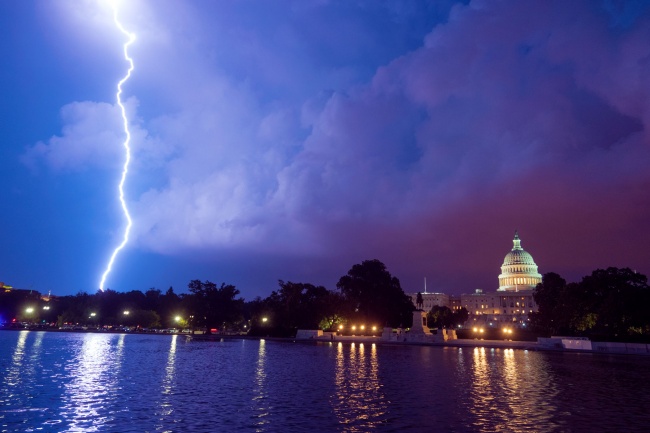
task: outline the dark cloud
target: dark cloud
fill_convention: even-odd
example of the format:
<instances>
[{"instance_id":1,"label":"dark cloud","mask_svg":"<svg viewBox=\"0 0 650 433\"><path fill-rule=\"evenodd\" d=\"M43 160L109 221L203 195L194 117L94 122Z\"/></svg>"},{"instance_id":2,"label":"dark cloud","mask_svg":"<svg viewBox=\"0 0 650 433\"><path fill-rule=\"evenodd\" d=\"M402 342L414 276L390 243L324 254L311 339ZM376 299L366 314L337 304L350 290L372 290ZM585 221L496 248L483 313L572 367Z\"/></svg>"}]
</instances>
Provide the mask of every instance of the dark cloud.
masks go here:
<instances>
[{"instance_id":1,"label":"dark cloud","mask_svg":"<svg viewBox=\"0 0 650 433\"><path fill-rule=\"evenodd\" d=\"M496 288L499 269L516 228L543 272L556 271L573 280L600 266L629 266L650 274L648 175L650 159L650 9L639 4L580 1L475 1L465 3L395 2L288 2L251 11L238 3L204 5L210 12L172 1L146 11L139 54L143 64L130 89L140 100L139 137L134 143L143 159L133 181L141 190L134 204L134 247L172 257L203 272L214 262L215 274L241 287L245 296L273 289L277 279L312 282L332 286L349 267L365 259L381 259L409 291L420 289L425 276L431 289L454 293ZM78 160L49 147L48 158L69 161ZM64 137L54 140L62 152L72 148Z\"/></svg>"}]
</instances>

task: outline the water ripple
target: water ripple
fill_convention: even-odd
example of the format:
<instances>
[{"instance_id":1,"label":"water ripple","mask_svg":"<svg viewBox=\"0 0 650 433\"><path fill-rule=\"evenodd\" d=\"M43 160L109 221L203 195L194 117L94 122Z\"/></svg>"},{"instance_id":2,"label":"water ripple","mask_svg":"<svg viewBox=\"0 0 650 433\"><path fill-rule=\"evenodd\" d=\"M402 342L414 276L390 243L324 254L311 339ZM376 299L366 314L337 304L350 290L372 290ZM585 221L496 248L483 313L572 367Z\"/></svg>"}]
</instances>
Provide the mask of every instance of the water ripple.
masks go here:
<instances>
[{"instance_id":1,"label":"water ripple","mask_svg":"<svg viewBox=\"0 0 650 433\"><path fill-rule=\"evenodd\" d=\"M65 334L0 331L0 432L202 432L225 431L264 432L288 431L367 432L443 431L456 432L505 432L645 431L650 422L647 410L650 405L648 358L582 354L543 353L487 348L451 348L332 343L302 344L270 341L236 340L192 342L181 336L98 334Z\"/></svg>"}]
</instances>

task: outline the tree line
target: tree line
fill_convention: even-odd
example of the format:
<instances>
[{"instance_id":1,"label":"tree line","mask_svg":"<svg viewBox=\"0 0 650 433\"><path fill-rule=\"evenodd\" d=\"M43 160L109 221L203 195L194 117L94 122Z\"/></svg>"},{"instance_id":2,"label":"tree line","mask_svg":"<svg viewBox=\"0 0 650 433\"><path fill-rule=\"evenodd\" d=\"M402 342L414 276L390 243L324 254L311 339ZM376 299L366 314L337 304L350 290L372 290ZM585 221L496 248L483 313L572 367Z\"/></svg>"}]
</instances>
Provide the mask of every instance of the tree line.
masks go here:
<instances>
[{"instance_id":1,"label":"tree line","mask_svg":"<svg viewBox=\"0 0 650 433\"><path fill-rule=\"evenodd\" d=\"M210 281L193 280L188 283L188 293L176 294L171 286L166 292L152 288L143 293L139 291L119 292L108 290L94 294L82 293L72 296L54 297L48 302L43 301L37 292L11 291L0 293L0 323L13 321L54 326L73 324L88 326L125 326L145 328L182 328L216 330L235 333L245 332L251 335L294 336L297 329L320 329L350 333L353 326L358 326L357 333L380 333L383 327L410 327L415 306L401 288L400 283L379 260L368 260L353 266L338 282L334 291L321 286L280 280L277 288L267 297L245 301L235 286L223 283L218 285ZM545 274L533 294L539 312L530 314L531 328L540 336L563 335L588 337L603 340L650 341L650 290L646 276L625 268L611 268L595 270L579 282L569 283L554 272ZM427 315L429 327L457 327L468 320L467 310L452 311L447 307L435 305Z\"/></svg>"},{"instance_id":2,"label":"tree line","mask_svg":"<svg viewBox=\"0 0 650 433\"><path fill-rule=\"evenodd\" d=\"M647 281L647 277L628 268L610 267L606 269L599 269L584 277L580 282L568 283L560 275L551 272L544 275L542 281L534 290L534 298L540 310L536 313L531 314L531 326L541 334L547 336L556 335L585 336L596 340L647 341L650 337L650 288Z\"/></svg>"},{"instance_id":3,"label":"tree line","mask_svg":"<svg viewBox=\"0 0 650 433\"><path fill-rule=\"evenodd\" d=\"M48 302L43 301L38 295L14 291L0 294L0 321L62 326L67 323L93 327L106 326L124 326L144 328L184 328L214 330L237 333L246 332L252 335L291 336L299 329L316 329L349 331L351 326L364 326L368 334L374 326L379 333L383 327L411 327L413 304L401 287L399 280L392 276L380 260L367 260L352 267L338 282L334 291L321 286L280 280L278 289L265 298L258 297L245 302L236 286L223 283L219 285L209 281L193 280L188 283L188 293L176 294L171 286L165 293L155 287L145 291L116 292L110 289L93 294L81 293L72 296L54 297Z\"/></svg>"}]
</instances>

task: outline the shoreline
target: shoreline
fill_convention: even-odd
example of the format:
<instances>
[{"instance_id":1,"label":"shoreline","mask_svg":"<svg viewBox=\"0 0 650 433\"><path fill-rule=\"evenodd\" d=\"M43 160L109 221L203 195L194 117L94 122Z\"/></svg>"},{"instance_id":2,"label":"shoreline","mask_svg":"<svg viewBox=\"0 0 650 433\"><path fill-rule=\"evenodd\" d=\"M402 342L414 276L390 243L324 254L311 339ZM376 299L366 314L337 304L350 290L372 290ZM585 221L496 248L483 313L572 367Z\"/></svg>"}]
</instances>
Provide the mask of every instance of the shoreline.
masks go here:
<instances>
[{"instance_id":1,"label":"shoreline","mask_svg":"<svg viewBox=\"0 0 650 433\"><path fill-rule=\"evenodd\" d=\"M580 354L617 355L638 355L650 358L650 348L645 352L590 350L570 349L544 346L535 341L515 341L471 339L459 339L442 342L398 341L391 341L383 340L379 337L351 336L338 336L333 339L325 338L308 338L304 339L275 337L260 337L212 334L210 335L189 335L191 340L202 341L214 341L240 339L277 341L278 342L306 344L340 343L353 344L361 344L366 343L390 346L418 346L462 348L512 349L516 350Z\"/></svg>"},{"instance_id":2,"label":"shoreline","mask_svg":"<svg viewBox=\"0 0 650 433\"><path fill-rule=\"evenodd\" d=\"M509 349L578 354L623 355L638 355L650 358L650 344L593 342L597 349L588 350L546 346L534 341L488 340L482 339L456 339L443 342L413 341L390 341L384 340L379 336L337 336L332 339L323 337L307 338L272 337L241 335L217 334L162 333L158 332L133 332L88 330L24 329L0 328L1 331L18 331L41 332L110 334L178 336L185 337L189 340L198 341L243 340L264 340L290 343L311 344L334 343L358 344L366 343L395 346L419 346L463 348ZM628 350L631 345L635 350Z\"/></svg>"}]
</instances>

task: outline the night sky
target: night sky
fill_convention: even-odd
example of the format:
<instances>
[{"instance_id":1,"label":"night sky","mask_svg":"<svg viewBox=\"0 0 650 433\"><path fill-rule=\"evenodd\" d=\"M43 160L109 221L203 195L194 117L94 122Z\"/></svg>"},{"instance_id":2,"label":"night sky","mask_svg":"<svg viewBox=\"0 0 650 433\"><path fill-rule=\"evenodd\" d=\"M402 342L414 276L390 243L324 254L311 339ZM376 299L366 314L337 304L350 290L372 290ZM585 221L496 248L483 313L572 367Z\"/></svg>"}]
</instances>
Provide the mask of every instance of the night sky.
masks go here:
<instances>
[{"instance_id":1,"label":"night sky","mask_svg":"<svg viewBox=\"0 0 650 433\"><path fill-rule=\"evenodd\" d=\"M454 294L496 289L502 260L511 248L515 228L543 274L553 270L572 282L600 267L627 267L650 275L650 1L328 1L126 1L119 7L120 21L138 37L130 49L136 68L124 91L133 139L133 158L125 196L134 221L130 242L118 257L105 285L119 291L158 289L183 292L192 278L236 285L246 299L270 294L280 280L320 284L331 289L353 264L379 258L407 292L422 290L425 276L428 290ZM121 240L125 224L116 193L125 152L115 86L128 67L121 53L125 39L115 26L108 2L72 0L5 0L0 3L0 156L3 186L0 190L0 280L11 286L62 295L96 292L109 256Z\"/></svg>"}]
</instances>

